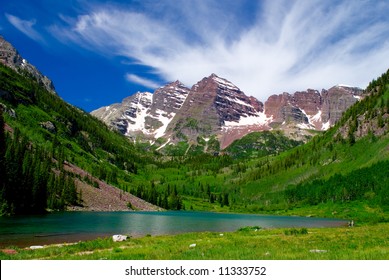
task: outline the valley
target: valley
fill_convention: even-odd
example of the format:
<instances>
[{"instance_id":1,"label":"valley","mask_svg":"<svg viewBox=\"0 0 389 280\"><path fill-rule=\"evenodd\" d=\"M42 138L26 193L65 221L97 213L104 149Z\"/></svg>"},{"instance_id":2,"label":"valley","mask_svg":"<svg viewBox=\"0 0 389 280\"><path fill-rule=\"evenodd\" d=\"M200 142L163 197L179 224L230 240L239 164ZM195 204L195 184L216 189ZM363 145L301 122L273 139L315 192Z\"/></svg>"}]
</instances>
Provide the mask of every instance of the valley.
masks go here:
<instances>
[{"instance_id":1,"label":"valley","mask_svg":"<svg viewBox=\"0 0 389 280\"><path fill-rule=\"evenodd\" d=\"M156 89L154 93L140 92L124 99L122 103L103 107L90 114L62 100L47 77L25 61L10 44L1 37L0 81L0 216L41 214L56 211L201 211L310 216L354 220L360 227L349 233L359 238L371 230L376 233L371 253L330 255L323 258L387 258L387 251L377 252L377 245L383 237L377 234L379 228L386 228L389 218L389 70L371 82L365 90L341 85L323 91L311 90L289 94L273 95L264 103L245 95L236 85L214 74L201 80L190 88L177 81ZM346 239L348 228L314 230L315 234L305 237L310 240L323 233L333 236L319 245L329 246L329 240L338 234ZM139 251L141 258L197 258L199 254L155 255ZM121 251L108 240L98 240L73 247L97 244L95 249ZM289 255L273 254L272 258L308 258L313 256L291 251ZM251 233L228 233L240 242L259 237ZM201 237L214 238L209 232L196 235L177 235L176 240ZM81 256L65 250L51 258L77 258ZM20 258L47 258L46 254L22 252ZM267 234L281 236L281 240L287 239L280 230L264 230L263 235L272 240ZM130 247L139 242L150 245L146 238L130 240ZM111 257L137 258L127 252ZM150 240L169 240L174 237L154 237ZM246 253L242 256L230 255L245 258L259 257ZM223 258L212 253L208 258ZM98 251L92 258L100 256ZM49 248L46 252L58 250Z\"/></svg>"}]
</instances>

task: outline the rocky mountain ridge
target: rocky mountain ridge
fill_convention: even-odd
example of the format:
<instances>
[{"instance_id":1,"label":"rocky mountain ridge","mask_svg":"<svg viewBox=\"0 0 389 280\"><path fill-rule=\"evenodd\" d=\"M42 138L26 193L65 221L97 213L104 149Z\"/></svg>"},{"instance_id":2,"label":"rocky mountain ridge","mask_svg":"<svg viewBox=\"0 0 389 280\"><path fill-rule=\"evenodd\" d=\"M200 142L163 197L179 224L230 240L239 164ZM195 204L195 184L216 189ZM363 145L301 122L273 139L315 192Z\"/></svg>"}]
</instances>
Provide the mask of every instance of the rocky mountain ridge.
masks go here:
<instances>
[{"instance_id":1,"label":"rocky mountain ridge","mask_svg":"<svg viewBox=\"0 0 389 280\"><path fill-rule=\"evenodd\" d=\"M298 140L306 140L307 136L311 135L311 131L323 131L334 125L344 111L362 97L363 91L355 87L339 85L321 91L310 89L292 94L286 93L271 96L263 103L254 97L249 97L235 85L229 81L212 73L209 77L204 78L189 89L178 81L159 88L153 93L138 93L124 99L122 103L108 106L96 110L90 113L101 119L110 126L117 129L128 137L135 138L140 136L153 142L157 139L162 137L166 141L162 145L173 144L183 141L195 144L200 140L207 141L212 137L216 137L220 144L220 148L224 149L234 141L252 132L277 129L283 131L288 137Z\"/></svg>"},{"instance_id":2,"label":"rocky mountain ridge","mask_svg":"<svg viewBox=\"0 0 389 280\"><path fill-rule=\"evenodd\" d=\"M363 97L363 90L359 88L343 85L337 85L327 90L323 88L320 93L318 90L308 89L305 91L298 91L293 94L285 93L278 95L271 95L265 103L265 114L273 116L273 120L271 126L285 131L287 135L295 139L304 140L303 137L299 139L299 135L306 135L307 130L325 131L334 125L341 117L343 113L352 105Z\"/></svg>"},{"instance_id":3,"label":"rocky mountain ridge","mask_svg":"<svg viewBox=\"0 0 389 280\"><path fill-rule=\"evenodd\" d=\"M16 71L20 74L26 74L26 73L32 77L41 85L47 90L52 93L56 94L55 88L53 82L46 76L41 73L36 67L31 64L19 54L17 50L7 41L0 35L0 63L1 63L11 68Z\"/></svg>"}]
</instances>

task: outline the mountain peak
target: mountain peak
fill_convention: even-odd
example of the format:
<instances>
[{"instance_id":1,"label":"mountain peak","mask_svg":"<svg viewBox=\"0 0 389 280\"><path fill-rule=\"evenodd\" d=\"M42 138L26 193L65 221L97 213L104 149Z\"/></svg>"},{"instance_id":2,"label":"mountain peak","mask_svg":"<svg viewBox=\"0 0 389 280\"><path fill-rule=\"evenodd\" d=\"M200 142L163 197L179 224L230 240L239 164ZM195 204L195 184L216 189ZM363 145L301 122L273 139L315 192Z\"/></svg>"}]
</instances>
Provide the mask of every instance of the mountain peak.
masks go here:
<instances>
[{"instance_id":1,"label":"mountain peak","mask_svg":"<svg viewBox=\"0 0 389 280\"><path fill-rule=\"evenodd\" d=\"M156 92L164 89L175 89L186 88L186 87L181 81L177 80L173 82L171 82L169 83L163 86L162 86L156 90Z\"/></svg>"},{"instance_id":2,"label":"mountain peak","mask_svg":"<svg viewBox=\"0 0 389 280\"><path fill-rule=\"evenodd\" d=\"M240 89L235 85L233 83L226 79L221 77L214 73L213 73L209 76L204 78L195 85L194 84L194 88L198 88L200 84L208 84L209 82L214 83L220 88L229 90L238 91L240 92Z\"/></svg>"},{"instance_id":3,"label":"mountain peak","mask_svg":"<svg viewBox=\"0 0 389 280\"><path fill-rule=\"evenodd\" d=\"M169 82L166 84L161 86L160 88L163 88L171 86L183 86L183 83L181 81L177 80L175 81Z\"/></svg>"}]
</instances>

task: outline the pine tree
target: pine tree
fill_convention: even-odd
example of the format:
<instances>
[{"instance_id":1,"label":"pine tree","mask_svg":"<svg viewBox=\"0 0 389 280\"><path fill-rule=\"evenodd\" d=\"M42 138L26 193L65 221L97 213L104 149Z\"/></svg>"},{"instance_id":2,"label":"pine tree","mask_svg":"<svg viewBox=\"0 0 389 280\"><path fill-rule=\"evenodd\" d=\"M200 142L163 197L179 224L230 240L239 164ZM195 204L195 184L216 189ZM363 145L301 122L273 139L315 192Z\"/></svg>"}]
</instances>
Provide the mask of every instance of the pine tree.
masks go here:
<instances>
[{"instance_id":1,"label":"pine tree","mask_svg":"<svg viewBox=\"0 0 389 280\"><path fill-rule=\"evenodd\" d=\"M215 195L211 193L210 196L210 203L214 203L215 201Z\"/></svg>"},{"instance_id":2,"label":"pine tree","mask_svg":"<svg viewBox=\"0 0 389 280\"><path fill-rule=\"evenodd\" d=\"M229 194L228 193L224 193L223 198L223 204L227 206L229 206Z\"/></svg>"},{"instance_id":3,"label":"pine tree","mask_svg":"<svg viewBox=\"0 0 389 280\"><path fill-rule=\"evenodd\" d=\"M220 204L221 208L222 207L224 206L224 202L222 194L219 194L218 200Z\"/></svg>"},{"instance_id":4,"label":"pine tree","mask_svg":"<svg viewBox=\"0 0 389 280\"><path fill-rule=\"evenodd\" d=\"M151 186L150 195L149 193L148 202L149 202L153 204L157 204L158 194L156 190L155 184L154 181L152 181Z\"/></svg>"}]
</instances>

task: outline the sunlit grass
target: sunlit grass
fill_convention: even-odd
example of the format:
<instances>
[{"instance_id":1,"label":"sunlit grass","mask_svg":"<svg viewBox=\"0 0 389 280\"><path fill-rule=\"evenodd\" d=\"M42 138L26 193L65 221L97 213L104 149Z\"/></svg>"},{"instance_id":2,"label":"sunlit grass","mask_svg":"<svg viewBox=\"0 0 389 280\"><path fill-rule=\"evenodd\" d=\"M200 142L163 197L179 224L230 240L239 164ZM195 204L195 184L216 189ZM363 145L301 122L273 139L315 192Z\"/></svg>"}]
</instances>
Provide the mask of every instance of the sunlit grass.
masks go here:
<instances>
[{"instance_id":1,"label":"sunlit grass","mask_svg":"<svg viewBox=\"0 0 389 280\"><path fill-rule=\"evenodd\" d=\"M189 233L171 236L150 236L139 238L132 238L122 242L113 242L110 238L88 241L66 246L48 246L42 249L35 250L15 248L17 254L9 255L1 252L0 259L90 259L95 260L104 259L119 259L156 260L160 259L169 260L179 259L192 260L233 259L305 260L318 259L328 260L349 259L364 260L389 259L389 239L386 234L389 229L389 224L383 222L382 224L358 226L351 228L326 228L304 229L259 229L255 227L235 232L217 233ZM299 234L289 234L295 232Z\"/></svg>"}]
</instances>

